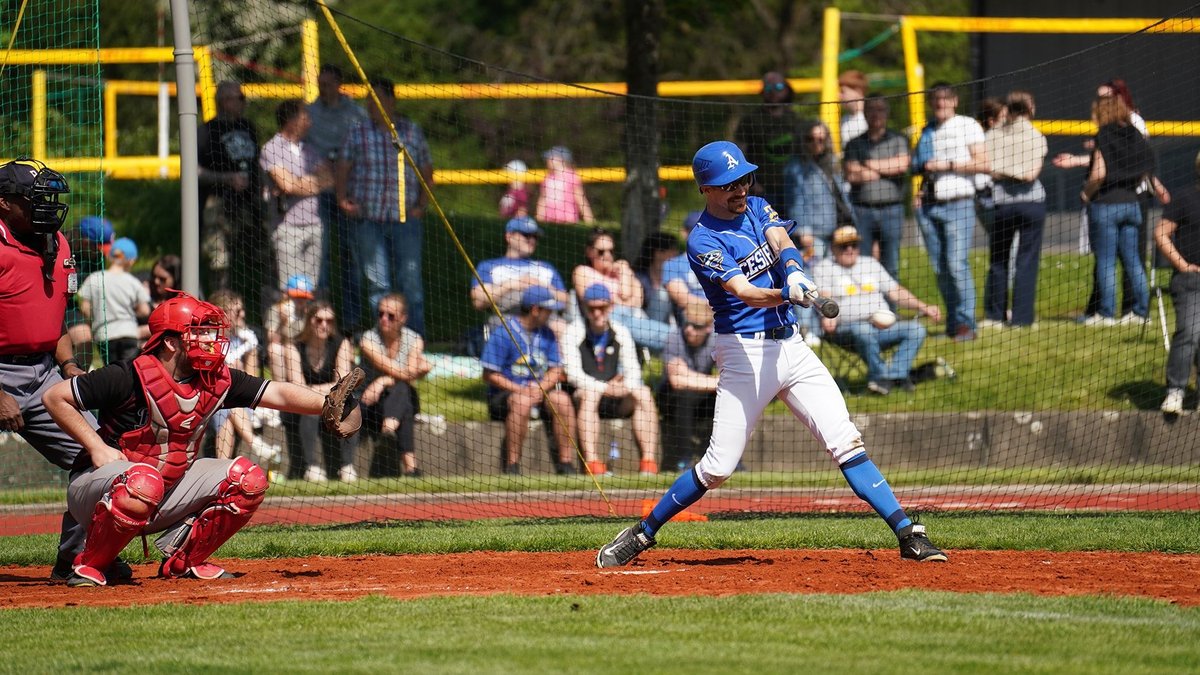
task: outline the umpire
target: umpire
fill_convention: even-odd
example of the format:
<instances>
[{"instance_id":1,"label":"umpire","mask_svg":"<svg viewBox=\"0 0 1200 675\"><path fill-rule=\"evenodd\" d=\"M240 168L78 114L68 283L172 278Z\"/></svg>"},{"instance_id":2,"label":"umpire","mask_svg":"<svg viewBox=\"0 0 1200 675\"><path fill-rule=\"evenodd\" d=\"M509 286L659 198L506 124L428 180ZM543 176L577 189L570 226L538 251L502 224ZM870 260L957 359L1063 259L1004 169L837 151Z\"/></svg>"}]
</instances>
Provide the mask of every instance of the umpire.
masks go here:
<instances>
[{"instance_id":1,"label":"umpire","mask_svg":"<svg viewBox=\"0 0 1200 675\"><path fill-rule=\"evenodd\" d=\"M18 159L0 166L0 431L16 432L53 464L68 471L82 447L52 421L42 402L42 394L58 381L84 372L73 357L73 347L63 328L68 298L76 292L78 283L74 260L65 236L59 232L69 207L58 200L70 190L64 177L36 160ZM70 576L73 559L82 548L86 531L64 511L58 556L50 577L61 581ZM95 419L88 414L88 422L95 426Z\"/></svg>"}]
</instances>

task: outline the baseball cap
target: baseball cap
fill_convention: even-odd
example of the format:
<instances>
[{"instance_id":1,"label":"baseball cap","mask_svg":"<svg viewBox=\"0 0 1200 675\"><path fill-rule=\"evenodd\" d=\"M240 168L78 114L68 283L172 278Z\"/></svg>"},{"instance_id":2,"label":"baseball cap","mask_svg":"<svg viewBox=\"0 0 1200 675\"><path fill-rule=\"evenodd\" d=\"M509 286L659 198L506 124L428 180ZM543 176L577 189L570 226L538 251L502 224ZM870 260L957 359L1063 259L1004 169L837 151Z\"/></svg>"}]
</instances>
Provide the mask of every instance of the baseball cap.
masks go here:
<instances>
[{"instance_id":1,"label":"baseball cap","mask_svg":"<svg viewBox=\"0 0 1200 675\"><path fill-rule=\"evenodd\" d=\"M729 184L758 169L758 166L748 162L737 145L728 141L716 141L705 145L696 152L692 164L693 175L699 186L719 186Z\"/></svg>"},{"instance_id":2,"label":"baseball cap","mask_svg":"<svg viewBox=\"0 0 1200 675\"><path fill-rule=\"evenodd\" d=\"M612 297L608 287L600 283L596 283L588 287L584 292L583 299L584 303L597 302L611 302Z\"/></svg>"},{"instance_id":3,"label":"baseball cap","mask_svg":"<svg viewBox=\"0 0 1200 675\"><path fill-rule=\"evenodd\" d=\"M547 160L553 157L556 157L568 163L573 162L573 155L569 148L560 145L552 147L543 154L543 159Z\"/></svg>"},{"instance_id":4,"label":"baseball cap","mask_svg":"<svg viewBox=\"0 0 1200 675\"><path fill-rule=\"evenodd\" d=\"M845 225L836 229L832 236L832 242L834 246L838 246L853 243L858 243L860 240L858 232L854 226L849 225Z\"/></svg>"},{"instance_id":5,"label":"baseball cap","mask_svg":"<svg viewBox=\"0 0 1200 675\"><path fill-rule=\"evenodd\" d=\"M542 235L543 232L534 219L528 216L520 216L510 219L507 223L505 229L506 233L513 233L515 232L528 235Z\"/></svg>"},{"instance_id":6,"label":"baseball cap","mask_svg":"<svg viewBox=\"0 0 1200 675\"><path fill-rule=\"evenodd\" d=\"M521 306L526 309L534 307L541 307L557 311L563 309L563 304L556 299L553 292L550 288L543 286L531 286L523 291L521 298Z\"/></svg>"},{"instance_id":7,"label":"baseball cap","mask_svg":"<svg viewBox=\"0 0 1200 675\"><path fill-rule=\"evenodd\" d=\"M121 253L124 258L128 260L133 260L138 258L138 249L136 244L131 238L123 237L115 240L112 244L110 253Z\"/></svg>"},{"instance_id":8,"label":"baseball cap","mask_svg":"<svg viewBox=\"0 0 1200 675\"><path fill-rule=\"evenodd\" d=\"M308 276L301 274L296 274L288 278L286 289L287 295L292 298L313 299L314 295L312 280Z\"/></svg>"},{"instance_id":9,"label":"baseball cap","mask_svg":"<svg viewBox=\"0 0 1200 675\"><path fill-rule=\"evenodd\" d=\"M522 160L514 159L507 163L504 167L506 171L519 174L527 172L528 168L526 164Z\"/></svg>"},{"instance_id":10,"label":"baseball cap","mask_svg":"<svg viewBox=\"0 0 1200 675\"><path fill-rule=\"evenodd\" d=\"M0 167L0 195L28 195L35 182L38 170L30 165L18 162L11 162Z\"/></svg>"},{"instance_id":11,"label":"baseball cap","mask_svg":"<svg viewBox=\"0 0 1200 675\"><path fill-rule=\"evenodd\" d=\"M682 223L684 230L690 232L698 222L704 212L699 210L689 211L685 216Z\"/></svg>"},{"instance_id":12,"label":"baseball cap","mask_svg":"<svg viewBox=\"0 0 1200 675\"><path fill-rule=\"evenodd\" d=\"M97 216L85 216L79 222L79 229L81 234L87 241L97 245L110 244L113 242L115 234L113 226L107 219Z\"/></svg>"}]
</instances>

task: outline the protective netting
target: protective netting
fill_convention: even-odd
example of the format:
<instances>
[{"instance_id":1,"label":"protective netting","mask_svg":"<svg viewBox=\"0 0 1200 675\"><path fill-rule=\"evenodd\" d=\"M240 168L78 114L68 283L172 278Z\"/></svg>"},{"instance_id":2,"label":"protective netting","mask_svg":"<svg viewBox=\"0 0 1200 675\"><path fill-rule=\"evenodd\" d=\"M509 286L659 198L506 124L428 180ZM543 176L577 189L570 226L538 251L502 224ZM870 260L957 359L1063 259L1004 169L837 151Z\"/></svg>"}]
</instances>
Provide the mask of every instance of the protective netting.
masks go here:
<instances>
[{"instance_id":1,"label":"protective netting","mask_svg":"<svg viewBox=\"0 0 1200 675\"><path fill-rule=\"evenodd\" d=\"M836 378L868 451L906 507L921 509L1198 509L1200 499L1195 386L1172 381L1182 389L1181 413L1165 415L1167 348L1195 350L1193 335L1178 334L1170 261L1154 249L1154 231L1164 212L1153 177L1171 194L1181 255L1190 254L1187 226L1197 231L1195 94L1181 85L1200 75L1192 18L1173 18L1165 33L983 33L943 28L917 83L905 74L896 18L841 31L851 41L831 87L850 103L820 105L822 80L739 72L735 81L674 72L656 97L626 95L623 80L626 57L528 73L474 53L462 56L407 38L404 21L371 14L368 3L337 2L329 13L344 36L344 45L319 4L256 1L195 4L190 15L206 126L201 133L202 289L239 323L241 366L319 388L355 362L367 369L367 425L355 443L325 438L310 420L241 411L212 429L209 452L228 445L270 467L275 483L255 522L350 522L374 519L635 514L704 452L715 417L710 379L686 376L690 360L707 369L707 316L686 267L673 277L690 213L705 207L691 175L692 154L709 140L734 139L760 168L753 189L788 219L823 291L844 308L836 327L801 309L798 330ZM862 510L822 446L779 400L769 404L732 479L699 503L703 511ZM600 401L601 418L550 407L505 424L521 393L498 397L484 374L498 369L519 383L530 371L513 342L534 346L531 366L543 375L552 335L571 364L606 374L619 362L632 398ZM99 154L99 82L112 79L108 65L53 66L48 104L63 124L46 157ZM5 453L7 502L48 502L64 479L24 446ZM8 65L5 156L29 149L32 66ZM58 30L27 37L29 48L96 43L95 19L62 12ZM593 408L593 381L576 379L532 396ZM636 344L587 327L589 308L605 306ZM86 202L89 174L72 174L72 216L103 212ZM856 350L881 339L913 339L869 366ZM179 252L172 231L140 245L161 255ZM881 309L900 315L895 329L863 329ZM371 79L395 130L380 121L361 75ZM913 108L939 121L926 146ZM840 258L856 224L860 266ZM154 154L145 131L121 154ZM1143 272L1123 291L1120 270L1127 262ZM977 115L994 103L1010 117L997 123ZM564 303L562 312L521 311L525 305ZM393 139L406 149L400 189ZM1102 157L1108 179L1095 179L1093 154ZM820 57L788 74L817 74ZM929 241L939 242L944 256L931 262ZM686 335L683 353L666 342Z\"/></svg>"}]
</instances>

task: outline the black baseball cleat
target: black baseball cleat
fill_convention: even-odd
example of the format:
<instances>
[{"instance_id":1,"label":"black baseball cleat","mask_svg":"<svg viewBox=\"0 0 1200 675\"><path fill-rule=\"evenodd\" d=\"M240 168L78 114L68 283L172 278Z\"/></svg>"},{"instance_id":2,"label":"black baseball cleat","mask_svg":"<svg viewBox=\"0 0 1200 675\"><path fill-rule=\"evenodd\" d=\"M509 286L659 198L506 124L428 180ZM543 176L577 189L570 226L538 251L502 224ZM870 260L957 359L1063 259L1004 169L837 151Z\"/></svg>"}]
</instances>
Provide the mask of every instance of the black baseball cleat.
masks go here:
<instances>
[{"instance_id":1,"label":"black baseball cleat","mask_svg":"<svg viewBox=\"0 0 1200 675\"><path fill-rule=\"evenodd\" d=\"M620 532L610 543L599 550L596 557L596 567L605 568L623 566L631 562L643 552L656 545L656 540L642 530L640 522Z\"/></svg>"},{"instance_id":2,"label":"black baseball cleat","mask_svg":"<svg viewBox=\"0 0 1200 675\"><path fill-rule=\"evenodd\" d=\"M133 571L129 564L119 557L106 570L105 575L109 583L129 581L133 578ZM72 563L58 560L52 570L50 577L52 581L71 581L75 576Z\"/></svg>"},{"instance_id":3,"label":"black baseball cleat","mask_svg":"<svg viewBox=\"0 0 1200 675\"><path fill-rule=\"evenodd\" d=\"M948 560L947 555L932 544L925 533L925 526L914 523L902 529L897 533L901 558L919 561L929 561L944 562Z\"/></svg>"}]
</instances>

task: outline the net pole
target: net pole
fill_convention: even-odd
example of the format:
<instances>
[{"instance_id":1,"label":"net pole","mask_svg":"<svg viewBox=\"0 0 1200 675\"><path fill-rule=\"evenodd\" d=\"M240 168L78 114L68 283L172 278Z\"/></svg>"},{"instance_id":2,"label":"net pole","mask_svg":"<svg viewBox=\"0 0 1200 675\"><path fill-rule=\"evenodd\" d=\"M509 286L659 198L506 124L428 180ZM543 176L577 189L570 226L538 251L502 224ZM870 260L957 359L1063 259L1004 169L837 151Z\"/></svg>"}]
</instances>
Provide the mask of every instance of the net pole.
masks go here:
<instances>
[{"instance_id":1,"label":"net pole","mask_svg":"<svg viewBox=\"0 0 1200 675\"><path fill-rule=\"evenodd\" d=\"M196 296L200 293L199 261L198 144L198 115L195 95L196 87L196 76L189 18L188 0L171 0L174 41L174 58L176 69L180 146L181 227L183 290Z\"/></svg>"}]
</instances>

